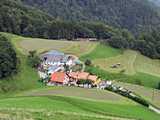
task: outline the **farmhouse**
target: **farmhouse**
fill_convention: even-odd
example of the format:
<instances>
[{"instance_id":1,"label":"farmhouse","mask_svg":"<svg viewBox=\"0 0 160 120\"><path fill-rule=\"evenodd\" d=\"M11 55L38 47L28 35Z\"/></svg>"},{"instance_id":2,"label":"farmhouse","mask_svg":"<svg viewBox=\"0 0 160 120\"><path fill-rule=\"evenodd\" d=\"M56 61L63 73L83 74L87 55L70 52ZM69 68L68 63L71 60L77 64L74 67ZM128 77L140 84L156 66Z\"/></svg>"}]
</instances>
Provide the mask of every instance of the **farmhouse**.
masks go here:
<instances>
[{"instance_id":1,"label":"farmhouse","mask_svg":"<svg viewBox=\"0 0 160 120\"><path fill-rule=\"evenodd\" d=\"M43 80L46 80L47 84L47 85L51 86L58 85L68 85L68 86L72 85L79 86L79 83L83 85L84 86L83 84L97 85L99 84L101 80L95 75L91 75L87 72L83 72L84 68L83 64L76 56L70 55L65 55L64 53L54 50L51 51L46 53L44 53L41 57L42 62L40 68L42 68L39 73L41 78L43 78ZM47 79L50 78L50 80ZM81 66L78 66L79 65ZM76 72L73 72L74 71Z\"/></svg>"},{"instance_id":2,"label":"farmhouse","mask_svg":"<svg viewBox=\"0 0 160 120\"><path fill-rule=\"evenodd\" d=\"M43 61L43 64L56 65L66 64L70 65L74 63L74 60L75 62L78 58L76 56L70 55L65 55L64 53L54 50L51 51L46 53L41 56L41 60Z\"/></svg>"},{"instance_id":3,"label":"farmhouse","mask_svg":"<svg viewBox=\"0 0 160 120\"><path fill-rule=\"evenodd\" d=\"M54 85L64 85L68 84L69 80L69 77L63 72L56 72L52 74L51 77L51 78L47 85L51 86Z\"/></svg>"},{"instance_id":4,"label":"farmhouse","mask_svg":"<svg viewBox=\"0 0 160 120\"><path fill-rule=\"evenodd\" d=\"M43 70L48 72L46 73L49 74L49 75L55 72L65 71L65 68L66 66L70 68L80 63L81 64L76 56L72 55L66 55L63 53L55 50L51 50L53 51L50 51L46 53L45 53L42 55L41 56L42 63L41 64Z\"/></svg>"},{"instance_id":5,"label":"farmhouse","mask_svg":"<svg viewBox=\"0 0 160 120\"><path fill-rule=\"evenodd\" d=\"M49 66L48 69L48 73L49 75L55 72L65 71L64 70L64 69L63 65L52 65L54 66Z\"/></svg>"},{"instance_id":6,"label":"farmhouse","mask_svg":"<svg viewBox=\"0 0 160 120\"><path fill-rule=\"evenodd\" d=\"M41 56L41 60L43 61L43 64L55 65L59 65L64 62L65 62L65 54L61 52L55 50L51 50L53 51L50 51L46 53Z\"/></svg>"},{"instance_id":7,"label":"farmhouse","mask_svg":"<svg viewBox=\"0 0 160 120\"><path fill-rule=\"evenodd\" d=\"M69 76L71 80L76 80L74 81L83 80L88 80L92 82L94 84L92 85L96 85L102 80L98 79L99 78L95 75L90 75L89 73L85 72L71 72L70 74L69 72Z\"/></svg>"},{"instance_id":8,"label":"farmhouse","mask_svg":"<svg viewBox=\"0 0 160 120\"><path fill-rule=\"evenodd\" d=\"M96 75L89 75L88 77L88 81L89 80L93 82L93 85L98 85L99 84L101 80L99 79L98 78Z\"/></svg>"},{"instance_id":9,"label":"farmhouse","mask_svg":"<svg viewBox=\"0 0 160 120\"><path fill-rule=\"evenodd\" d=\"M69 77L76 80L87 80L89 75L89 73L85 72L71 72L70 74L69 72Z\"/></svg>"},{"instance_id":10,"label":"farmhouse","mask_svg":"<svg viewBox=\"0 0 160 120\"><path fill-rule=\"evenodd\" d=\"M82 80L86 80L91 81L92 85L97 85L100 81L97 76L91 75L89 73L85 72L73 72L69 73L61 72L55 72L51 74L51 78L49 82L46 84L50 86L59 85L73 85L77 86L77 82Z\"/></svg>"}]
</instances>

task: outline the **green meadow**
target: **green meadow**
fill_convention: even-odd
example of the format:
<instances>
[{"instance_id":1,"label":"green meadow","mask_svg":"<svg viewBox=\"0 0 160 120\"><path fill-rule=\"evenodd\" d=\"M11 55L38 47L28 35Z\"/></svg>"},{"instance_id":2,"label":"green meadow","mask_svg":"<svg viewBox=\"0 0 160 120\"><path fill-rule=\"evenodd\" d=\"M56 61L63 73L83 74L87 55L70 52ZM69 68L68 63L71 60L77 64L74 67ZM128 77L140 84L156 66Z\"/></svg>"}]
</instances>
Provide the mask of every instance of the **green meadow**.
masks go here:
<instances>
[{"instance_id":1,"label":"green meadow","mask_svg":"<svg viewBox=\"0 0 160 120\"><path fill-rule=\"evenodd\" d=\"M13 113L19 110L22 110L24 114L26 110L31 112L30 113L27 117L27 114L26 117L38 120L43 118L38 118L41 116L36 116L35 113L39 114L42 113L42 117L46 116L48 117L43 120L56 119L57 116L61 115L63 116L60 116L61 120L71 120L77 118L80 120L84 120L88 119L88 120L92 118L96 120L97 119L102 119L107 120L105 119L112 120L128 120L132 119L151 120L158 120L160 116L154 112L150 111L143 107L139 105L133 104L135 105L129 104L123 104L103 102L96 101L92 101L76 98L67 97L55 96L45 96L41 97L23 97L9 98L0 100L0 109L1 111L5 110L0 114L5 114L4 112L10 108L10 110L8 114L8 116ZM17 116L23 113L19 112L19 114L16 114ZM58 115L54 114L58 113Z\"/></svg>"},{"instance_id":2,"label":"green meadow","mask_svg":"<svg viewBox=\"0 0 160 120\"><path fill-rule=\"evenodd\" d=\"M47 40L35 38L27 38L11 34L5 33L1 33L10 39L10 40L14 46L20 61L19 70L17 74L0 82L1 89L0 90L0 119L32 120L92 120L131 120L135 119L144 120L157 120L160 116L144 107L128 99L111 92L107 91L99 91L94 89L92 90L76 88L47 87L38 82L39 78L36 70L27 65L27 56L28 51L33 50L37 50L38 53L42 53L49 50L53 49L62 51L69 54L73 54L77 56L82 60L91 59L94 65L97 66L95 70L96 72L102 74L106 77L114 79L117 81L127 82L137 84L141 83L142 85L150 87L154 87L159 81L158 65L159 65L158 60L152 60L143 56L136 52L128 50L126 51L115 49L101 44L96 42L79 42L65 41ZM111 68L105 66L110 66L118 62L121 63L123 67L116 70L111 70ZM125 73L121 74L118 72L125 68ZM145 65L151 68L146 70ZM146 60L148 62L141 65ZM140 64L140 65L136 66L136 64ZM149 91L150 93L153 91Z\"/></svg>"}]
</instances>

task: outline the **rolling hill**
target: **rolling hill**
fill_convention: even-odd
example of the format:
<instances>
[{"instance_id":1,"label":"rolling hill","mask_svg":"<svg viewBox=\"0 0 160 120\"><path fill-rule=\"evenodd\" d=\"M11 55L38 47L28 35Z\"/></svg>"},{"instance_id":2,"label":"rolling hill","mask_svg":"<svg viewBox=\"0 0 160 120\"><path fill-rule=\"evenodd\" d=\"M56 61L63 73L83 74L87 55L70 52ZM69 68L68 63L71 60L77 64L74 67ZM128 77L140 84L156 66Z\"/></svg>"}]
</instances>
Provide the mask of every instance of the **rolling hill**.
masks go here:
<instances>
[{"instance_id":1,"label":"rolling hill","mask_svg":"<svg viewBox=\"0 0 160 120\"><path fill-rule=\"evenodd\" d=\"M0 113L2 118L14 118L15 115L16 120L29 119L34 119L39 120L37 119L50 120L60 120L58 119L65 120L76 120L74 119L81 120L111 120L132 120L136 119L149 120L157 120L159 117L159 115L151 111L150 111L139 105L133 104L122 104L106 102L88 100L70 97L54 96L44 96L40 97L36 96L38 97L21 97L4 99L0 100ZM143 116L141 115L143 112Z\"/></svg>"},{"instance_id":2,"label":"rolling hill","mask_svg":"<svg viewBox=\"0 0 160 120\"><path fill-rule=\"evenodd\" d=\"M7 88L11 88L9 93L5 94L2 91L0 94L0 119L9 119L14 117L18 120L27 119L36 119L51 120L59 118L62 120L68 119L69 120L79 119L80 120L88 120L93 119L105 120L109 119L114 120L134 120L132 119L157 120L159 117L159 115L136 103L123 97L107 91L99 91L94 89L92 90L76 88L71 88L63 87L65 88L57 87L50 88L42 86L38 82L38 76L35 70L29 66L26 61L27 50L36 49L40 53L52 49L62 50L63 52L75 54L80 57L81 56L89 55L92 56L91 52L95 51L97 52L93 59L100 58L104 58L104 54L106 59L107 58L115 57L123 53L123 52L116 49L110 47L102 46L98 43L92 43L86 44L87 49L84 49L83 53L81 52L81 48L85 42L56 41L49 41L41 39L27 38L11 34L5 33L0 33L7 37L15 47L18 57L21 62L20 69L19 73L12 78L4 80L0 85L7 86ZM108 53L107 54L99 52L105 49ZM32 42L32 46L27 46ZM40 43L40 47L35 47ZM52 43L52 47L48 46ZM34 42L36 41L40 41L42 42ZM68 47L65 47L66 43ZM98 51L96 50L98 46ZM45 48L44 50L40 48ZM143 116L140 114L143 113Z\"/></svg>"},{"instance_id":3,"label":"rolling hill","mask_svg":"<svg viewBox=\"0 0 160 120\"><path fill-rule=\"evenodd\" d=\"M153 90L147 87L156 88L160 81L160 65L159 60L155 60L145 57L138 52L131 50L123 50L114 48L97 42L81 41L68 41L66 38L70 40L79 37L95 37L99 39L103 38L107 39L114 35L119 36L126 42L132 40L133 36L128 31L117 29L101 23L89 22L78 22L81 21L89 21L89 17L93 21L100 21L115 26L123 28L134 28L130 29L133 33L137 33L145 28L157 26L159 25L159 16L155 9L150 4L146 2L135 0L134 1L128 0L121 1L111 0L88 1L84 0L52 0L23 0L23 4L20 0L2 0L0 3L0 31L4 31L0 35L4 36L9 39L6 47L1 43L0 60L5 59L10 55L2 56L6 49L11 53L15 50L18 63L16 74L0 79L0 119L33 120L83 120L133 120L137 119L146 120L157 120L160 116L144 107L124 97L111 92L94 89L84 89L72 87L48 87L39 82L39 78L37 70L28 65L27 55L30 50L36 50L40 54L49 50L58 50L69 54L73 54L77 56L82 60L90 59L93 65L86 67L86 71L89 70L100 77L105 80L112 80L118 84L126 87L131 90L140 91L140 95L156 106L160 106L159 99L159 90L156 91L154 100L152 100ZM109 67L117 63L121 64L119 68L113 69ZM157 45L156 50L158 51L159 46L157 44L158 34L152 42ZM23 36L28 36L45 38L49 38L51 39L45 39L26 37ZM135 86L131 84L137 84L145 87ZM16 65L9 64L12 69ZM129 84L119 83L119 81L127 83L133 83ZM10 44L12 44L13 48L9 48ZM41 8L42 6L44 8L42 13ZM1 66L5 62L0 62ZM61 21L60 19L64 19L66 21ZM57 39L59 40L52 40L51 38ZM82 14L82 12L86 12L86 14ZM6 71L5 67L3 72Z\"/></svg>"},{"instance_id":4,"label":"rolling hill","mask_svg":"<svg viewBox=\"0 0 160 120\"><path fill-rule=\"evenodd\" d=\"M84 61L87 59L91 60L95 66L99 66L99 68L102 69L98 72L103 73L107 76L103 79L112 79L118 80L124 82L128 82L130 83L143 85L148 87L157 88L159 81L160 75L159 71L160 71L159 67L160 65L159 60L154 60L149 58L142 55L138 52L131 50L122 50L113 48L109 46L103 45L97 42L71 41L48 40L44 39L32 38L18 37L14 37L17 38L16 42L14 41L15 46L20 50L23 55L27 55L28 52L32 50L36 50L38 53L42 53L49 50L55 49L69 54L73 54L79 57ZM111 68L112 65L117 63L121 63L120 67L115 69ZM124 71L124 73L120 75L121 71ZM5 34L6 36L10 36L9 34Z\"/></svg>"}]
</instances>

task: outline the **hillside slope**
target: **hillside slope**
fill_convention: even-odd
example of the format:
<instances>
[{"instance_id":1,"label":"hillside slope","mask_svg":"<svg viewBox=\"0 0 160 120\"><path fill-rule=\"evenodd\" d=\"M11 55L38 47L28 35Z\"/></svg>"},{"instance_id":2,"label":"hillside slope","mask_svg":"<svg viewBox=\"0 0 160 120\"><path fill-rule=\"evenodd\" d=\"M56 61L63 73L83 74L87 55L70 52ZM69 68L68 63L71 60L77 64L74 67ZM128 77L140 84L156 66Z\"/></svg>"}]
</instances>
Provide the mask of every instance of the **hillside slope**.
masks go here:
<instances>
[{"instance_id":1,"label":"hillside slope","mask_svg":"<svg viewBox=\"0 0 160 120\"><path fill-rule=\"evenodd\" d=\"M10 34L4 33L0 33L10 39L12 43L16 49L18 57L20 58L21 64L19 73L10 80L3 81L1 85L6 85L6 88L10 88L13 94L8 97L7 94L0 93L0 97L6 97L8 98L0 98L0 119L9 119L14 118L17 120L33 119L37 120L41 119L46 120L60 120L58 119L65 120L98 120L134 120L132 119L157 120L159 117L159 115L136 103L121 96L115 94L108 91L102 91L94 89L88 89L61 87L52 87L54 88L47 87L43 87L38 84L38 76L35 70L28 66L26 57L26 53L22 45L25 40L25 45L29 42L35 41L33 40L39 41L36 39L26 38ZM72 54L76 50L81 53L81 46L82 42L76 42L68 47L68 49L63 49L71 52ZM122 52L109 47L104 46L103 48L108 51L108 57L113 57ZM91 43L88 46L90 50L89 51L93 51L97 48L94 47L100 44L95 43ZM70 42L68 41L51 41L55 46L60 45L64 42ZM96 54L99 58L103 58L104 53L100 54L98 50ZM37 48L38 52L43 52L43 50ZM40 41L45 41L42 43L49 42L46 40L42 40ZM50 49L46 47L45 51ZM29 48L34 47L35 44L31 44L34 45ZM75 49L70 49L69 47L73 48ZM60 50L62 48L56 48ZM83 53L88 50L86 49ZM83 54L78 54L81 56ZM143 116L140 114L143 113Z\"/></svg>"},{"instance_id":2,"label":"hillside slope","mask_svg":"<svg viewBox=\"0 0 160 120\"><path fill-rule=\"evenodd\" d=\"M23 52L22 47L18 45L22 40L27 38L5 33L0 33L10 39L14 47L21 62L20 69L19 73L10 80L4 80L0 85L6 86L9 90L13 92L13 96L12 94L8 97L7 94L0 93L0 97L6 97L8 98L0 98L0 119L6 119L27 120L25 119L44 120L75 120L75 119L80 120L121 120L140 119L144 118L146 120L150 120L151 118L156 119L160 116L155 113L148 110L142 106L131 101L123 97L107 91L99 91L95 89L91 90L86 89L61 87L57 87L50 88L46 87L40 88L41 87L38 83L38 76L35 70L28 66L26 60L26 56ZM79 47L81 43L75 42L72 48L75 46L75 49L80 49ZM144 116L139 115L143 111ZM73 96L71 97L65 97L66 96ZM56 40L51 42L57 42ZM60 97L62 94L64 97ZM28 90L33 89L35 90ZM21 92L24 91L26 92Z\"/></svg>"},{"instance_id":3,"label":"hillside slope","mask_svg":"<svg viewBox=\"0 0 160 120\"><path fill-rule=\"evenodd\" d=\"M30 51L33 50L37 50L38 53L42 53L46 51L55 49L56 50L64 52L64 53L73 54L81 58L81 60L85 61L86 59L90 59L95 66L99 66L103 71L99 71L96 69L95 71L97 75L98 72L98 76L103 74L104 70L105 74L103 79L112 79L135 84L140 84L144 86L156 88L158 87L158 83L160 82L159 77L160 79L160 61L157 59L154 60L150 58L146 57L139 53L135 51L131 50L124 50L116 49L107 45L103 45L97 42L79 41L68 41L64 40L62 41L54 40L50 40L34 38L22 38L21 41L17 42L17 46L18 46L22 53L26 54ZM110 67L115 64L116 64L121 62L121 66L114 69Z\"/></svg>"},{"instance_id":4,"label":"hillside slope","mask_svg":"<svg viewBox=\"0 0 160 120\"><path fill-rule=\"evenodd\" d=\"M71 0L21 0L22 1L26 4L40 9L48 13L53 16L53 17L58 19L60 18L65 20L78 21L82 20L93 21L101 21L114 26L117 26L128 29L134 33L145 30L147 27L148 31L151 27L154 27L160 24L160 15L158 15L157 11L154 6L150 4L147 0Z\"/></svg>"},{"instance_id":5,"label":"hillside slope","mask_svg":"<svg viewBox=\"0 0 160 120\"><path fill-rule=\"evenodd\" d=\"M71 97L49 96L42 96L40 97L36 96L34 97L25 97L9 98L0 100L0 118L6 116L8 116L9 119L12 115L12 118L16 116L16 120L25 120L26 118L31 119L40 120L38 119L49 120L98 120L132 120L136 119L147 120L158 120L159 116L159 115L149 110L144 107L137 104L114 103L108 102L103 102L91 100L80 99Z\"/></svg>"}]
</instances>

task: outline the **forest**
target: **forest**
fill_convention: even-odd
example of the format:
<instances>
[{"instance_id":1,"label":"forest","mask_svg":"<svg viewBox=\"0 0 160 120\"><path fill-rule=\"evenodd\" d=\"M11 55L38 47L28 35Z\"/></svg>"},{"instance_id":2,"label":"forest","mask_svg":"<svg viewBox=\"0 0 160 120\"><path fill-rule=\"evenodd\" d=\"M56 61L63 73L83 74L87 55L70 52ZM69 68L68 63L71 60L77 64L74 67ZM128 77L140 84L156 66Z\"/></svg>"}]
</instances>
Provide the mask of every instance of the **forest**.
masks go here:
<instances>
[{"instance_id":1,"label":"forest","mask_svg":"<svg viewBox=\"0 0 160 120\"><path fill-rule=\"evenodd\" d=\"M68 21L60 19L55 19L54 17L34 8L25 5L20 2L8 0L5 0L0 2L0 31L12 33L25 36L44 38L53 39L63 39L74 40L77 38L89 38L91 37L104 42L107 44L111 45L113 47L124 49L132 49L140 51L143 54L149 57L154 58L160 58L160 34L159 29L160 28L156 27L154 29L142 32L140 32L138 36L136 36L129 31L129 30L117 27L115 27L105 24L101 22L90 21ZM158 19L154 19L155 21Z\"/></svg>"},{"instance_id":2,"label":"forest","mask_svg":"<svg viewBox=\"0 0 160 120\"><path fill-rule=\"evenodd\" d=\"M1 78L7 77L11 75L17 71L17 69L18 59L15 51L13 47L7 38L6 38L1 35L0 36L0 79L3 79Z\"/></svg>"},{"instance_id":3,"label":"forest","mask_svg":"<svg viewBox=\"0 0 160 120\"><path fill-rule=\"evenodd\" d=\"M151 29L160 25L160 17L159 8L154 5L147 0L20 0L26 5L28 5L36 8L48 13L56 19L60 19L70 21L87 21L102 22L109 25L116 27L123 28L127 29L135 35L137 35L141 32L146 31L150 31Z\"/></svg>"}]
</instances>

